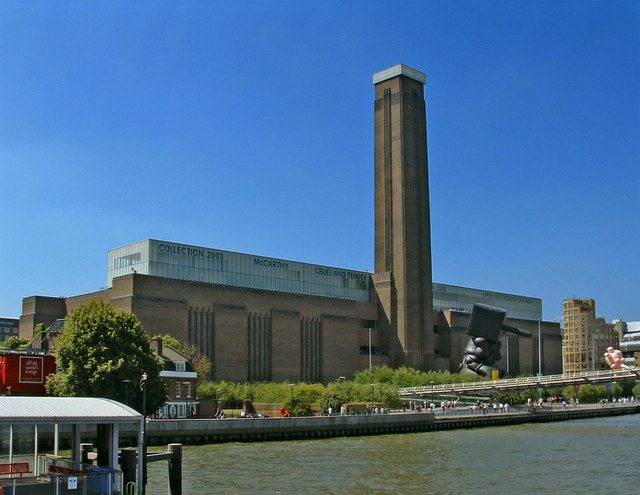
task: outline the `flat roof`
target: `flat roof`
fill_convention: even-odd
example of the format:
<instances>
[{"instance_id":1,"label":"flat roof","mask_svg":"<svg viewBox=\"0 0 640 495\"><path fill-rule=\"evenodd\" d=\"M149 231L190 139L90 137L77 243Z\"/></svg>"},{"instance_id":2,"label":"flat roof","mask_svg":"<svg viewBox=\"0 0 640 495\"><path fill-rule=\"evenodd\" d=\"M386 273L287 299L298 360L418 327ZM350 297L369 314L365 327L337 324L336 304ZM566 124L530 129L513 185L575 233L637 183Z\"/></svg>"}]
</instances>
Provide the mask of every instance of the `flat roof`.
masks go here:
<instances>
[{"instance_id":1,"label":"flat roof","mask_svg":"<svg viewBox=\"0 0 640 495\"><path fill-rule=\"evenodd\" d=\"M377 84L391 78L401 75L411 78L423 84L426 84L426 74L403 64L399 64L378 72L373 75L373 84Z\"/></svg>"},{"instance_id":2,"label":"flat roof","mask_svg":"<svg viewBox=\"0 0 640 495\"><path fill-rule=\"evenodd\" d=\"M102 398L48 397L0 396L0 423L7 423L91 423L136 423L142 421L142 415L130 407L113 400Z\"/></svg>"}]
</instances>

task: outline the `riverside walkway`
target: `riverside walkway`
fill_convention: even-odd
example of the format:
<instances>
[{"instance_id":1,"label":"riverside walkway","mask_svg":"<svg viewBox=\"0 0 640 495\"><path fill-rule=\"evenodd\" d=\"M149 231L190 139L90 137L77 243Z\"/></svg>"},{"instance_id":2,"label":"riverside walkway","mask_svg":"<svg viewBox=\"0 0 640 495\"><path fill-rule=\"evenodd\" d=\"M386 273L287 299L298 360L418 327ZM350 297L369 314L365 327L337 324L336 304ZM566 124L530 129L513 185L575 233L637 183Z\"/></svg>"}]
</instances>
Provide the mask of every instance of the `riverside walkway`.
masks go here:
<instances>
[{"instance_id":1,"label":"riverside walkway","mask_svg":"<svg viewBox=\"0 0 640 495\"><path fill-rule=\"evenodd\" d=\"M400 388L399 393L401 398L421 398L435 396L478 394L497 392L505 392L535 388L558 388L578 384L596 384L624 380L640 380L640 368L634 368L625 369L593 371L575 374L567 374L511 378L496 380L487 380L461 383L443 384L424 386Z\"/></svg>"},{"instance_id":2,"label":"riverside walkway","mask_svg":"<svg viewBox=\"0 0 640 495\"><path fill-rule=\"evenodd\" d=\"M187 419L177 420L150 420L147 425L147 438L150 445L165 445L169 443L202 444L229 442L247 442L328 438L335 437L407 433L543 422L633 414L640 414L640 402L610 403L604 406L593 404L576 406L510 407L508 411L489 409L458 408L451 411L394 412L385 414L342 415L280 418ZM127 431L121 431L121 435L127 435Z\"/></svg>"}]
</instances>

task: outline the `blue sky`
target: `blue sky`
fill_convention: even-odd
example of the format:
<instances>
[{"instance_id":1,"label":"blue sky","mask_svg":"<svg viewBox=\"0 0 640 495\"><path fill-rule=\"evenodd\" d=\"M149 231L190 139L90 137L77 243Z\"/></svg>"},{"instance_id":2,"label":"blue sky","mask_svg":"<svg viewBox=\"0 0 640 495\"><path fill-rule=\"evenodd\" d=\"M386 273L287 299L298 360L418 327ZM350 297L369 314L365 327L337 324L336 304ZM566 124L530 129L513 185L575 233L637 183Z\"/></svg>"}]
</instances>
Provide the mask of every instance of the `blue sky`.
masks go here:
<instances>
[{"instance_id":1,"label":"blue sky","mask_svg":"<svg viewBox=\"0 0 640 495\"><path fill-rule=\"evenodd\" d=\"M3 193L0 208L0 316L20 316L22 298L29 295L76 295L105 287L107 249L135 241L154 238L362 270L373 269L373 73L401 62L428 74L426 87L434 281L543 298L544 318L559 320L564 297L595 297L599 316L640 321L640 3L633 1L417 1L268 1L244 2L186 1L4 1L0 2L0 182Z\"/></svg>"}]
</instances>

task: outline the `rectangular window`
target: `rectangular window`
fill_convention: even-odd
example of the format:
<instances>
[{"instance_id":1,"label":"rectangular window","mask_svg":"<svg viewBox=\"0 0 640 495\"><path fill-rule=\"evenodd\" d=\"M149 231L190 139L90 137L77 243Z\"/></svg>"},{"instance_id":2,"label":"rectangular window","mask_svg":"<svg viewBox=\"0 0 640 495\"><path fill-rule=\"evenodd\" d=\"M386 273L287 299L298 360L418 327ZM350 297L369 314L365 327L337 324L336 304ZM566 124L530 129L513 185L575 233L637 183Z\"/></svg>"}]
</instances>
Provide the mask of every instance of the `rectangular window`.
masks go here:
<instances>
[{"instance_id":1,"label":"rectangular window","mask_svg":"<svg viewBox=\"0 0 640 495\"><path fill-rule=\"evenodd\" d=\"M120 268L124 268L138 263L141 261L141 253L139 252L130 255L119 257L114 260L114 269Z\"/></svg>"},{"instance_id":2,"label":"rectangular window","mask_svg":"<svg viewBox=\"0 0 640 495\"><path fill-rule=\"evenodd\" d=\"M176 382L175 385L175 392L176 390L175 396L176 398L180 398L181 396L181 386L180 382Z\"/></svg>"},{"instance_id":3,"label":"rectangular window","mask_svg":"<svg viewBox=\"0 0 640 495\"><path fill-rule=\"evenodd\" d=\"M191 398L191 396L192 384L189 382L185 382L184 384L186 388L186 396L187 398Z\"/></svg>"},{"instance_id":4,"label":"rectangular window","mask_svg":"<svg viewBox=\"0 0 640 495\"><path fill-rule=\"evenodd\" d=\"M179 371L184 372L186 369L186 362L184 361L176 361L175 363L175 367L176 371Z\"/></svg>"}]
</instances>

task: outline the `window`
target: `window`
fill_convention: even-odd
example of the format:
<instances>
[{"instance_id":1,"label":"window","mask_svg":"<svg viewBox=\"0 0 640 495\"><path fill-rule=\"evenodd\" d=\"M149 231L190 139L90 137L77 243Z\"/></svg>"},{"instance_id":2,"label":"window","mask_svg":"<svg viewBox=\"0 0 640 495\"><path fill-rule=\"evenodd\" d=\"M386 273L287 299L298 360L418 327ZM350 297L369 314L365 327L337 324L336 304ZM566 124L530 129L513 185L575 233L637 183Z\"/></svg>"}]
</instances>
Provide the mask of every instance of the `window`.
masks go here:
<instances>
[{"instance_id":1,"label":"window","mask_svg":"<svg viewBox=\"0 0 640 495\"><path fill-rule=\"evenodd\" d=\"M192 386L191 382L184 382L184 383L186 390L186 396L187 398L191 398L191 394Z\"/></svg>"},{"instance_id":2,"label":"window","mask_svg":"<svg viewBox=\"0 0 640 495\"><path fill-rule=\"evenodd\" d=\"M119 257L114 260L114 269L123 268L139 263L140 263L141 259L141 253L139 252L130 255Z\"/></svg>"},{"instance_id":3,"label":"window","mask_svg":"<svg viewBox=\"0 0 640 495\"><path fill-rule=\"evenodd\" d=\"M369 355L370 351L370 350L369 346L360 346L360 354L363 355ZM372 346L371 349L371 355L381 355L381 353L378 347L376 346Z\"/></svg>"},{"instance_id":4,"label":"window","mask_svg":"<svg viewBox=\"0 0 640 495\"><path fill-rule=\"evenodd\" d=\"M184 361L176 361L175 363L175 367L176 371L180 371L182 372L186 371L186 362Z\"/></svg>"},{"instance_id":5,"label":"window","mask_svg":"<svg viewBox=\"0 0 640 495\"><path fill-rule=\"evenodd\" d=\"M176 398L180 398L181 396L181 386L180 382L176 382L175 385L175 389L176 391L175 396Z\"/></svg>"}]
</instances>

